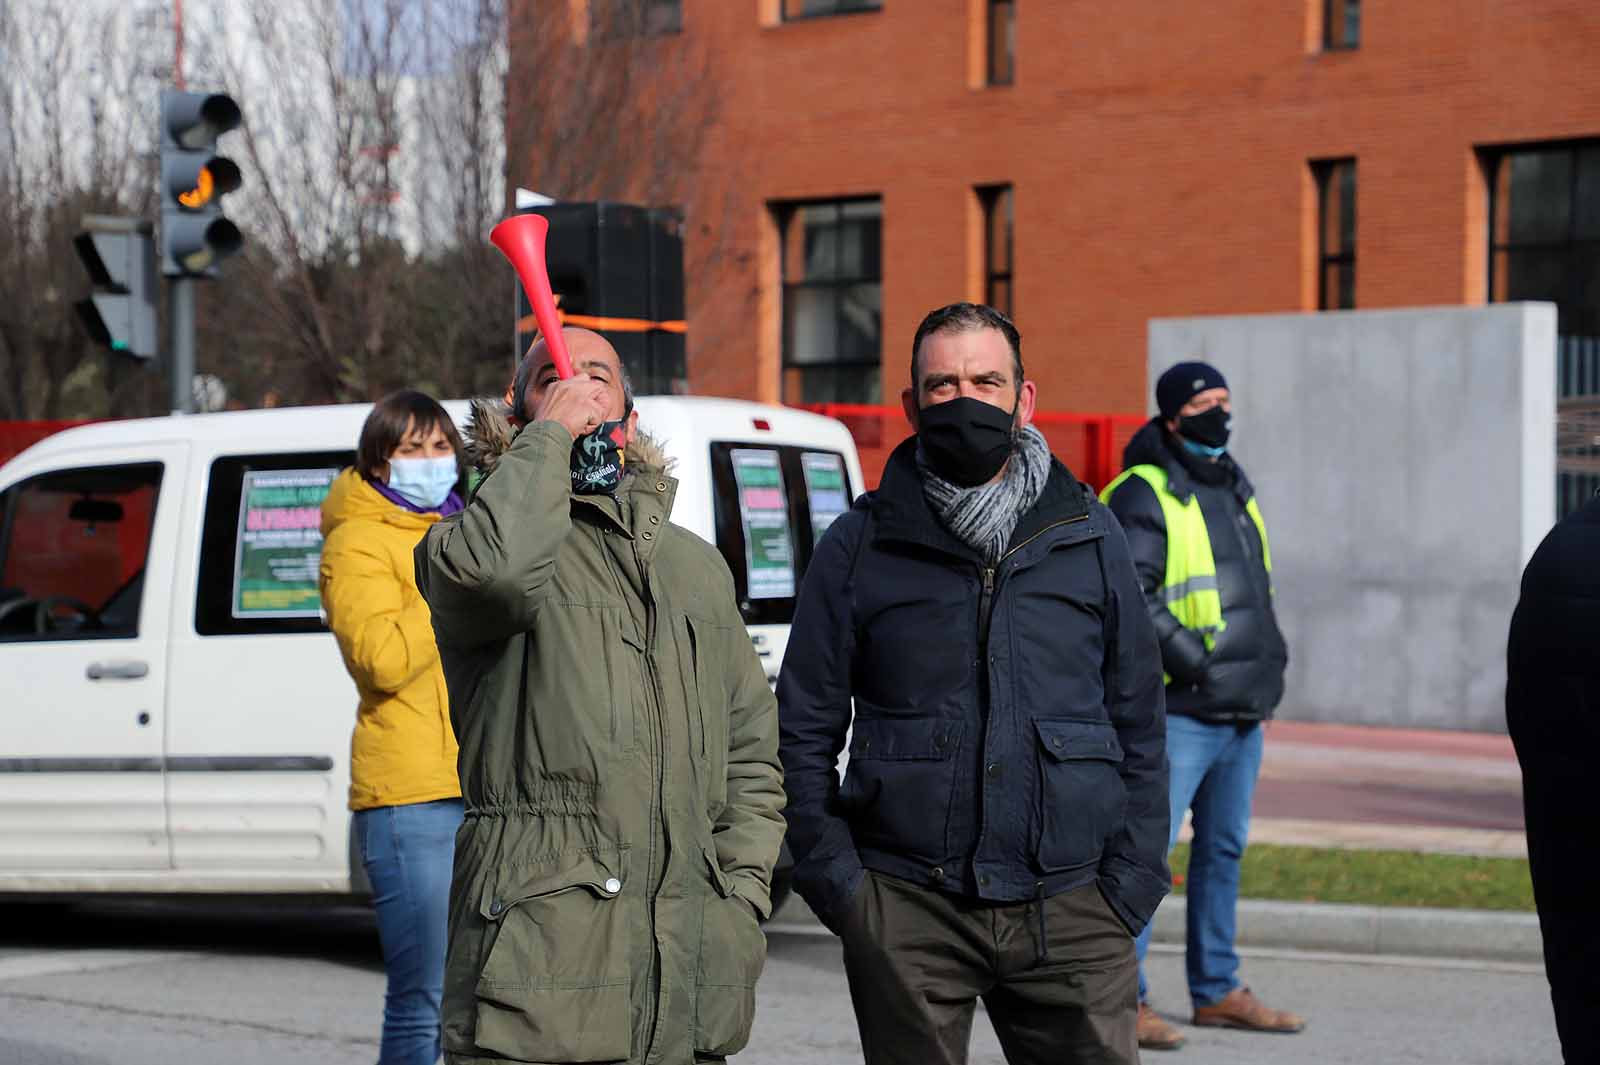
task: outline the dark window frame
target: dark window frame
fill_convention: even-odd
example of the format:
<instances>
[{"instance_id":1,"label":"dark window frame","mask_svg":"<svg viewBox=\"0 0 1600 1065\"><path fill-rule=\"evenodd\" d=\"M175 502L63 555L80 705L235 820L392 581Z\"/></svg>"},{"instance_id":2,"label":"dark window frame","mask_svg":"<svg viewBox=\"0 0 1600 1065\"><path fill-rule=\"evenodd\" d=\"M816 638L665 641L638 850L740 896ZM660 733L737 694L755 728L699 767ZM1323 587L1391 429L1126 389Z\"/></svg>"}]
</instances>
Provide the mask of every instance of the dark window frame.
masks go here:
<instances>
[{"instance_id":1,"label":"dark window frame","mask_svg":"<svg viewBox=\"0 0 1600 1065\"><path fill-rule=\"evenodd\" d=\"M1502 253L1508 256L1521 252L1545 252L1568 258L1586 250L1600 250L1600 237L1579 237L1580 213L1578 209L1582 154L1600 149L1600 137L1529 143L1479 150L1487 186L1487 302L1504 302L1495 295L1502 279L1498 276L1497 265ZM1566 234L1561 240L1511 240L1508 232L1506 242L1498 241L1499 214L1503 206L1499 187L1502 170L1515 155L1565 152L1570 158ZM1587 323L1557 323L1562 334L1600 334L1600 311L1592 327ZM1560 297L1549 297L1553 302L1573 308L1582 301L1573 298L1575 293L1566 290ZM1577 285L1579 274L1569 270L1566 285Z\"/></svg>"},{"instance_id":2,"label":"dark window frame","mask_svg":"<svg viewBox=\"0 0 1600 1065\"><path fill-rule=\"evenodd\" d=\"M986 85L993 87L1014 86L1016 77L1016 10L1017 0L987 0L985 26L986 48ZM1008 34L1005 50L1006 68L1003 72L998 70L997 58L1000 52L999 42L995 34L997 16L1003 8L1006 13L1006 27Z\"/></svg>"},{"instance_id":3,"label":"dark window frame","mask_svg":"<svg viewBox=\"0 0 1600 1065\"><path fill-rule=\"evenodd\" d=\"M784 24L809 21L817 19L840 17L852 15L878 13L884 9L884 0L835 0L836 5L835 9L809 13L789 14L787 9L789 0L778 0L779 24Z\"/></svg>"},{"instance_id":4,"label":"dark window frame","mask_svg":"<svg viewBox=\"0 0 1600 1065\"><path fill-rule=\"evenodd\" d=\"M590 10L590 32L601 40L619 40L640 37L661 37L674 35L683 32L684 17L682 0L604 0L609 4L632 3L637 4L638 26L624 28L614 25L602 23L597 16L598 4L592 4ZM671 16L660 25L652 25L653 11L658 8L671 8Z\"/></svg>"},{"instance_id":5,"label":"dark window frame","mask_svg":"<svg viewBox=\"0 0 1600 1065\"><path fill-rule=\"evenodd\" d=\"M322 633L329 630L322 618L233 617L232 608L240 508L244 472L320 468L348 468L354 464L354 448L316 451L230 454L216 456L207 472L207 487L202 524L193 618L196 633L203 637L246 635Z\"/></svg>"},{"instance_id":6,"label":"dark window frame","mask_svg":"<svg viewBox=\"0 0 1600 1065\"><path fill-rule=\"evenodd\" d=\"M14 533L16 493L39 481L79 474L103 474L113 471L154 475L148 486L153 489L148 526L145 530L145 562L133 576L123 581L96 609L96 616L102 616L117 598L137 584L140 593L132 611L131 626L113 629L60 630L42 633L20 633L0 636L0 644L55 643L80 641L135 640L140 637L143 608L143 582L155 547L154 530L162 504L162 487L166 479L166 463L158 459L135 460L43 470L7 486L0 493L0 572L4 569ZM0 600L0 606L16 600Z\"/></svg>"},{"instance_id":7,"label":"dark window frame","mask_svg":"<svg viewBox=\"0 0 1600 1065\"><path fill-rule=\"evenodd\" d=\"M776 202L770 205L779 234L780 336L780 369L785 378L790 371L853 369L881 371L883 360L883 338L880 318L877 354L870 357L832 359L828 361L804 361L794 358L789 344L790 316L793 305L791 293L801 290L845 290L861 284L877 284L880 291L880 317L883 281L882 240L882 196L855 196L830 199L787 201ZM879 251L876 275L839 276L822 279L791 280L786 274L791 225L797 212L808 209L829 208L840 210L852 204L874 204L878 206ZM841 320L835 316L835 350L842 348L837 339ZM782 402L803 402L801 398L784 396ZM877 402L872 397L865 402Z\"/></svg>"},{"instance_id":8,"label":"dark window frame","mask_svg":"<svg viewBox=\"0 0 1600 1065\"><path fill-rule=\"evenodd\" d=\"M1581 196L1585 157L1600 167L1600 137L1500 145L1477 150L1487 189L1486 250L1486 299L1491 303L1536 299L1553 301L1558 307L1556 389L1562 407L1573 402L1579 412L1600 399L1600 308L1584 291L1585 274L1581 259L1600 255L1600 231L1594 236L1579 236L1586 222L1591 228L1596 221L1579 210L1581 204L1594 202ZM1559 154L1567 155L1566 219L1562 238L1517 239L1512 236L1511 160L1516 156ZM1556 482L1556 516L1558 520L1587 504L1600 484L1600 475L1562 467L1565 460L1588 458L1589 450L1580 443L1576 448L1558 439ZM1544 295L1511 294L1511 262L1514 256L1531 254L1546 257L1545 268L1558 264L1560 279L1555 292ZM1506 212L1504 240L1500 240L1502 211ZM1507 195L1502 198L1501 178L1506 177ZM1498 291L1503 285L1507 292L1503 298ZM1502 258L1507 276L1501 277Z\"/></svg>"},{"instance_id":9,"label":"dark window frame","mask_svg":"<svg viewBox=\"0 0 1600 1065\"><path fill-rule=\"evenodd\" d=\"M853 500L863 487L853 484L847 456L824 446L775 443L769 440L717 440L709 445L715 543L733 574L737 606L746 625L791 624L799 590L818 546L811 519L810 501L803 469L804 454L825 454L838 458L844 475L846 499ZM731 454L735 449L777 452L784 490L793 560L796 597L750 600L744 533Z\"/></svg>"},{"instance_id":10,"label":"dark window frame","mask_svg":"<svg viewBox=\"0 0 1600 1065\"><path fill-rule=\"evenodd\" d=\"M1311 166L1317 189L1317 233L1318 310L1351 310L1358 305L1355 297L1357 265L1359 180L1358 164L1355 156L1312 161ZM1349 218L1349 244L1333 251L1328 248L1328 212L1330 195L1343 192L1342 186L1336 190L1334 177L1347 171L1350 176L1350 201L1347 210L1341 209L1341 216ZM1348 272L1349 302L1345 304L1338 294L1329 292L1328 275L1330 267L1339 267L1342 274Z\"/></svg>"},{"instance_id":11,"label":"dark window frame","mask_svg":"<svg viewBox=\"0 0 1600 1065\"><path fill-rule=\"evenodd\" d=\"M1014 319L1015 292L1014 287L1015 245L1015 185L1007 184L980 186L976 189L983 212L984 240L984 303ZM1004 269L996 269L996 254L994 246L994 230L995 212L1003 199L1005 204L1006 250ZM1004 283L1008 294L1004 307L995 300L996 286Z\"/></svg>"},{"instance_id":12,"label":"dark window frame","mask_svg":"<svg viewBox=\"0 0 1600 1065\"><path fill-rule=\"evenodd\" d=\"M1359 50L1360 46L1361 6L1360 0L1323 0L1323 20L1322 47L1324 51L1335 52ZM1339 32L1335 33L1336 24Z\"/></svg>"}]
</instances>

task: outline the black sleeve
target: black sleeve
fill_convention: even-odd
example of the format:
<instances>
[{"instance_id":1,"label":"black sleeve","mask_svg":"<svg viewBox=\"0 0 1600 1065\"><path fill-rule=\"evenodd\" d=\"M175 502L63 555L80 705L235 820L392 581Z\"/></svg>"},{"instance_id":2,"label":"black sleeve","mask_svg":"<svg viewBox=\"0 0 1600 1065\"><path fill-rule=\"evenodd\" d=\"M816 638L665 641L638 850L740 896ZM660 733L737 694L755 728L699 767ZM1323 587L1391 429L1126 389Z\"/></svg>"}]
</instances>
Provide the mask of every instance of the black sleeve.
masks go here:
<instances>
[{"instance_id":1,"label":"black sleeve","mask_svg":"<svg viewBox=\"0 0 1600 1065\"><path fill-rule=\"evenodd\" d=\"M836 813L839 782L836 767L852 718L851 686L854 634L849 598L850 573L866 519L859 508L837 519L820 542L801 586L777 689L780 727L780 753L786 793L787 841L795 862L793 877L795 888L825 925L837 932L864 872L848 823Z\"/></svg>"},{"instance_id":2,"label":"black sleeve","mask_svg":"<svg viewBox=\"0 0 1600 1065\"><path fill-rule=\"evenodd\" d=\"M1114 639L1108 647L1105 668L1107 709L1124 754L1118 769L1128 797L1122 828L1109 839L1099 870L1109 901L1135 935L1149 922L1171 883L1167 860L1170 825L1164 687L1155 630L1143 605L1144 598L1123 535L1112 518L1112 528L1104 543L1102 562L1111 599Z\"/></svg>"},{"instance_id":3,"label":"black sleeve","mask_svg":"<svg viewBox=\"0 0 1600 1065\"><path fill-rule=\"evenodd\" d=\"M1208 652L1199 634L1182 626L1163 601L1162 590L1165 580L1167 542L1164 515L1153 488L1142 477L1130 476L1108 497L1107 504L1122 526L1149 618L1155 629L1165 672L1180 682L1192 684L1200 682L1205 674Z\"/></svg>"}]
</instances>

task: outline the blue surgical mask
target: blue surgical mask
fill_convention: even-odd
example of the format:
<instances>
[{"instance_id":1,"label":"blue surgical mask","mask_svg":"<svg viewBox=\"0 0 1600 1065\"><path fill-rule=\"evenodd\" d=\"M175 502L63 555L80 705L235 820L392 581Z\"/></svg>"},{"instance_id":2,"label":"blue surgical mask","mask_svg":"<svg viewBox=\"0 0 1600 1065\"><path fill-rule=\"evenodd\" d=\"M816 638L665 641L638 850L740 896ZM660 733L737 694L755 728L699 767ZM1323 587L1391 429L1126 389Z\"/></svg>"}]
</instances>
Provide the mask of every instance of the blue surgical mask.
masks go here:
<instances>
[{"instance_id":1,"label":"blue surgical mask","mask_svg":"<svg viewBox=\"0 0 1600 1065\"><path fill-rule=\"evenodd\" d=\"M1226 452L1226 446L1211 447L1179 435L1178 441L1189 453L1203 458L1212 459L1218 458Z\"/></svg>"},{"instance_id":2,"label":"blue surgical mask","mask_svg":"<svg viewBox=\"0 0 1600 1065\"><path fill-rule=\"evenodd\" d=\"M413 505L428 509L436 509L444 503L458 480L459 474L456 456L450 455L433 458L396 458L390 460L387 485Z\"/></svg>"}]
</instances>

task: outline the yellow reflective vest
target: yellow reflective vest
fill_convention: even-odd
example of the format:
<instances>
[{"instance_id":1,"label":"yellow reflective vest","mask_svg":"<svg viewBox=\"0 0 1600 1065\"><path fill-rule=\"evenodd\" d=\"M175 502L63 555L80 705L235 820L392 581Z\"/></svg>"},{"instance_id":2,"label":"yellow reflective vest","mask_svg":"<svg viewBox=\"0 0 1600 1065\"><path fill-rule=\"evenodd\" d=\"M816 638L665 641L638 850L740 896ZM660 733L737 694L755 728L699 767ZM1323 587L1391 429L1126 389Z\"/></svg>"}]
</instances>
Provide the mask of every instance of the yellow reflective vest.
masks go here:
<instances>
[{"instance_id":1,"label":"yellow reflective vest","mask_svg":"<svg viewBox=\"0 0 1600 1065\"><path fill-rule=\"evenodd\" d=\"M1167 472L1159 465L1145 464L1129 468L1101 491L1101 501L1108 502L1114 490L1130 477L1139 477L1149 484L1161 506L1166 529L1166 563L1164 579L1160 592L1165 605L1184 627L1200 633L1209 652L1215 646L1215 636L1226 628L1218 586L1216 566L1211 541L1197 494L1191 493L1186 502L1170 492ZM1263 561L1270 580L1272 568L1271 553L1264 521L1253 495L1245 507L1259 534L1263 553Z\"/></svg>"}]
</instances>

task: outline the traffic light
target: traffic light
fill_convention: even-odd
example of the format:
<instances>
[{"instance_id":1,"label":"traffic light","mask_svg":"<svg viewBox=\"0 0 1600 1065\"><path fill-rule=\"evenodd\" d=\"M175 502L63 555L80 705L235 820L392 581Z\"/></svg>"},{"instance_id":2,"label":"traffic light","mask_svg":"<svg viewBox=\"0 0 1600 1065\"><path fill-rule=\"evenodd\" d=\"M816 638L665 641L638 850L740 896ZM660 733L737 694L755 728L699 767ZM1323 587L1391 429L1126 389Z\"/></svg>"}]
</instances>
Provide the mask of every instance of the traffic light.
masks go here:
<instances>
[{"instance_id":1,"label":"traffic light","mask_svg":"<svg viewBox=\"0 0 1600 1065\"><path fill-rule=\"evenodd\" d=\"M157 278L154 243L149 223L138 219L91 216L85 219L85 231L74 237L75 248L94 285L90 297L73 304L92 340L115 351L144 360L156 356L158 342L156 305Z\"/></svg>"},{"instance_id":2,"label":"traffic light","mask_svg":"<svg viewBox=\"0 0 1600 1065\"><path fill-rule=\"evenodd\" d=\"M161 209L162 274L169 277L216 277L216 263L239 250L244 240L238 228L221 214L220 199L241 186L241 171L232 160L217 154L216 139L241 124L242 112L234 100L226 94L163 90L160 101Z\"/></svg>"}]
</instances>

